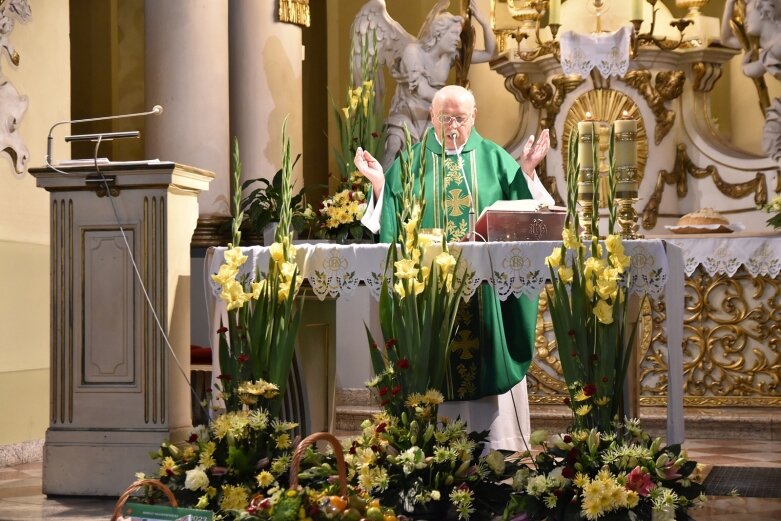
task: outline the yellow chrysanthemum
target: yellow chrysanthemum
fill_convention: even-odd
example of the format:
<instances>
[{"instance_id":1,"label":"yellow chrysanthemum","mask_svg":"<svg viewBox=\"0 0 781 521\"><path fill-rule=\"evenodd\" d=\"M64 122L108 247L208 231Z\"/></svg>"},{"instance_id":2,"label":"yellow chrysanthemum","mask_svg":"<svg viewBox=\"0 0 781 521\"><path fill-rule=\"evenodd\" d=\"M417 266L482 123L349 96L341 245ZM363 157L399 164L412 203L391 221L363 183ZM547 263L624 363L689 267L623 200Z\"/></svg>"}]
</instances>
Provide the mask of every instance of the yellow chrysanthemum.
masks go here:
<instances>
[{"instance_id":1,"label":"yellow chrysanthemum","mask_svg":"<svg viewBox=\"0 0 781 521\"><path fill-rule=\"evenodd\" d=\"M259 486L265 488L271 485L275 481L274 477L270 472L266 471L262 471L256 476L256 480Z\"/></svg>"},{"instance_id":2,"label":"yellow chrysanthemum","mask_svg":"<svg viewBox=\"0 0 781 521\"><path fill-rule=\"evenodd\" d=\"M584 416L590 413L592 408L591 404L587 404L579 407L575 411L578 416Z\"/></svg>"},{"instance_id":3,"label":"yellow chrysanthemum","mask_svg":"<svg viewBox=\"0 0 781 521\"><path fill-rule=\"evenodd\" d=\"M248 506L249 500L249 493L247 489L241 486L223 485L222 490L223 495L220 504L220 510L244 510Z\"/></svg>"}]
</instances>

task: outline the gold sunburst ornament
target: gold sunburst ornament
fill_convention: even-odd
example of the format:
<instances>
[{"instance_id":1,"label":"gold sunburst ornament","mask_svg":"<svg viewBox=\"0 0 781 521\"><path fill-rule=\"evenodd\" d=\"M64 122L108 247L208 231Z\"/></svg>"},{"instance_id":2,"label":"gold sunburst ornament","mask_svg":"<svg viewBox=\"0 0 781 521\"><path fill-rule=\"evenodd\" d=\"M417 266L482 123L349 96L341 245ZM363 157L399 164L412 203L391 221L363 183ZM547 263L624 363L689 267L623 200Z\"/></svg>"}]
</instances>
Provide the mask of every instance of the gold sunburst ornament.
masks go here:
<instances>
[{"instance_id":1,"label":"gold sunburst ornament","mask_svg":"<svg viewBox=\"0 0 781 521\"><path fill-rule=\"evenodd\" d=\"M568 150L568 143L571 130L577 129L577 122L592 119L598 122L604 122L609 134L609 123L624 117L628 117L637 121L636 141L637 145L637 162L638 182L642 181L648 154L648 140L642 115L636 103L623 93L612 89L601 89L587 92L577 98L567 112L562 138L563 144L561 150ZM607 140L605 140L605 147L600 146L599 156L600 162L599 171L606 183L606 176L602 175L607 172ZM600 199L600 207L605 207L607 201ZM607 190L600 190L602 194L606 194ZM567 161L564 156L563 161Z\"/></svg>"}]
</instances>

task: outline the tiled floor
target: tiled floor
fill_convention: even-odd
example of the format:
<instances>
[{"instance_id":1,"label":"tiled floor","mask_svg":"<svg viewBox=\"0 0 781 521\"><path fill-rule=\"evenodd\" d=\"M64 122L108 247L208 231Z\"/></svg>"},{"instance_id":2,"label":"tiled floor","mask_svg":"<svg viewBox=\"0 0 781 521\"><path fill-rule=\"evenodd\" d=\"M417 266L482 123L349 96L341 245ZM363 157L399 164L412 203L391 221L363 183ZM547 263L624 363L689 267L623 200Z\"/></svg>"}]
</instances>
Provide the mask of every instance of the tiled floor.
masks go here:
<instances>
[{"instance_id":1,"label":"tiled floor","mask_svg":"<svg viewBox=\"0 0 781 521\"><path fill-rule=\"evenodd\" d=\"M35 520L43 519L68 521L85 520L106 520L111 517L115 499L103 499L68 497L48 498L41 493L42 466L40 461L12 467L0 468L0 521ZM688 451L690 457L701 463L708 465L762 466L781 467L781 441L723 440L688 440L684 446ZM770 499L738 497L710 498L704 507L691 513L696 521L781 521L781 499Z\"/></svg>"}]
</instances>

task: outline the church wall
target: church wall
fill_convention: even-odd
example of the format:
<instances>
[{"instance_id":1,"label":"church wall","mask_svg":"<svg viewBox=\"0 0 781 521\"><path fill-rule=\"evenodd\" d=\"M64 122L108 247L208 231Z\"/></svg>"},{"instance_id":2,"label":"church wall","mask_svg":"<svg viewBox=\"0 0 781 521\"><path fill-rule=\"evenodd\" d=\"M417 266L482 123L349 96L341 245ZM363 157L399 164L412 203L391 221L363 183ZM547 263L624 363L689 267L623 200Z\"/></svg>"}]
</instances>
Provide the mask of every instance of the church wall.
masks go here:
<instances>
[{"instance_id":1,"label":"church wall","mask_svg":"<svg viewBox=\"0 0 781 521\"><path fill-rule=\"evenodd\" d=\"M9 160L0 159L0 285L3 289L0 308L3 337L0 349L0 394L6 398L0 401L0 414L3 418L3 427L0 431L0 445L15 444L43 438L48 423L49 313L49 216L48 193L35 186L35 180L28 174L16 175ZM11 41L20 55L20 64L15 68L5 56L0 57L0 71L29 101L29 107L21 122L20 131L29 150L29 166L42 166L46 150L46 137L52 124L57 121L69 119L70 93L69 21L67 0L28 0L32 13L31 21L25 24L17 23L11 35ZM67 158L67 148L60 138L57 155Z\"/></svg>"}]
</instances>

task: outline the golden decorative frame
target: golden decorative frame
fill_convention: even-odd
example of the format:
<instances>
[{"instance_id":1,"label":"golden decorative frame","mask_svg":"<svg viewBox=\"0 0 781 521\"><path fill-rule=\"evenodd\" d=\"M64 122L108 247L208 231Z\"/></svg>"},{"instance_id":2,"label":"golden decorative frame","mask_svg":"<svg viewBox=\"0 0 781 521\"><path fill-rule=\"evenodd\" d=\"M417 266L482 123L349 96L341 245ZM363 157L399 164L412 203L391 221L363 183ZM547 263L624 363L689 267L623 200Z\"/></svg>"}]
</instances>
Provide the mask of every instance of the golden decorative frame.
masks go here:
<instances>
[{"instance_id":1,"label":"golden decorative frame","mask_svg":"<svg viewBox=\"0 0 781 521\"><path fill-rule=\"evenodd\" d=\"M278 13L280 22L290 23L306 27L310 27L311 21L309 2L309 0L279 0L279 8Z\"/></svg>"}]
</instances>

